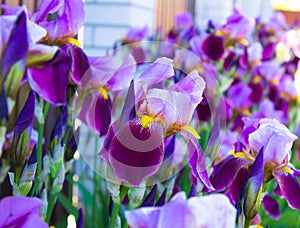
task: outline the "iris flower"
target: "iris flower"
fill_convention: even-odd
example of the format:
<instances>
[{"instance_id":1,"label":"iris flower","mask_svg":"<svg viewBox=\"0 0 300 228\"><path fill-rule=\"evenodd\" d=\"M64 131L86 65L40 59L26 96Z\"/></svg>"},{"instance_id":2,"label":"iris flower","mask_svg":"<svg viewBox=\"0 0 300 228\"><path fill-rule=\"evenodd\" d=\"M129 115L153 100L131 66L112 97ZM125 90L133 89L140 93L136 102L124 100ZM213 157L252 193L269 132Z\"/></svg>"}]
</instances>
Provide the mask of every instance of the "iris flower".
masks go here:
<instances>
[{"instance_id":1,"label":"iris flower","mask_svg":"<svg viewBox=\"0 0 300 228\"><path fill-rule=\"evenodd\" d=\"M188 125L192 118L194 110L202 99L202 95L205 85L204 80L199 76L197 71L193 71L180 81L166 89L164 88L163 82L175 75L172 65L172 60L165 58L160 58L144 70L135 83L133 103L131 106L125 107L128 111L125 121L121 118L111 126L106 137L100 156L109 163L118 179L126 182L133 186L139 186L144 180L157 172L162 164L164 157L165 150L164 139L174 134L178 133L188 142L187 147L188 162L192 170L193 175L202 183L210 189L213 189L208 179L202 150L198 142L199 137L195 130Z\"/></svg>"},{"instance_id":2,"label":"iris flower","mask_svg":"<svg viewBox=\"0 0 300 228\"><path fill-rule=\"evenodd\" d=\"M195 228L200 227L213 228L217 227L228 228L235 227L236 210L225 195L220 194L216 194L200 197L192 197L187 199L184 192L179 192L167 203L165 205L158 207L145 207L125 212L125 216L130 227L135 228L141 227L150 228L158 227L156 228L169 227L188 227Z\"/></svg>"}]
</instances>

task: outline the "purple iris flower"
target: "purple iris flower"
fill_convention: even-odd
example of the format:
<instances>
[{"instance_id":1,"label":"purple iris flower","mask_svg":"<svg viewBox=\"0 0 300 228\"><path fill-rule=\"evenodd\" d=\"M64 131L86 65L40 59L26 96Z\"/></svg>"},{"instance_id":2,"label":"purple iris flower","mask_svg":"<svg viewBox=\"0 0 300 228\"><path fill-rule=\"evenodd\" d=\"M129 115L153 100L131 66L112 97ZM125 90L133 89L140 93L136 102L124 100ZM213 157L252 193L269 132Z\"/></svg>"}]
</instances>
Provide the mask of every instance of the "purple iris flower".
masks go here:
<instances>
[{"instance_id":1,"label":"purple iris flower","mask_svg":"<svg viewBox=\"0 0 300 228\"><path fill-rule=\"evenodd\" d=\"M274 177L279 186L282 196L285 197L289 206L294 209L300 209L300 202L299 197L296 196L300 194L300 184L296 176L299 175L299 171L294 168L292 164L289 163L291 156L291 149L294 141L297 140L297 136L291 133L284 125L279 123L277 120L269 119L262 119L258 122L260 123L258 129L249 135L249 144L252 151L254 155L262 148L264 148L265 180L269 180L270 178Z\"/></svg>"},{"instance_id":2,"label":"purple iris flower","mask_svg":"<svg viewBox=\"0 0 300 228\"><path fill-rule=\"evenodd\" d=\"M71 38L77 34L79 29L83 26L84 20L84 4L82 0L43 0L40 5L37 11L32 15L31 19L36 23L47 30L48 38L51 43L57 40L62 39L60 40Z\"/></svg>"},{"instance_id":3,"label":"purple iris flower","mask_svg":"<svg viewBox=\"0 0 300 228\"><path fill-rule=\"evenodd\" d=\"M181 134L187 142L188 157L189 165L191 166L193 175L202 183L210 189L213 189L209 182L203 158L203 153L197 139L198 135L188 124L191 121L194 110L201 100L205 84L204 80L198 75L197 71L193 71L177 83L166 89L163 87L163 82L174 75L174 71L172 65L172 60L165 58L159 58L147 68L146 68L135 82L135 94L133 104L129 109L134 109L134 114L123 123L122 119L114 123L110 128L106 137L103 148L99 155L106 160L112 167L118 179L135 186L139 186L141 182L158 171L163 161L165 152L164 143L164 139L177 133Z\"/></svg>"},{"instance_id":4,"label":"purple iris flower","mask_svg":"<svg viewBox=\"0 0 300 228\"><path fill-rule=\"evenodd\" d=\"M21 196L8 196L10 197L3 198L0 202L0 209L1 213L0 220L0 227L6 228L13 227L28 228L32 227L43 228L49 227L48 226L41 217L39 208L44 204L38 198L33 198Z\"/></svg>"},{"instance_id":5,"label":"purple iris flower","mask_svg":"<svg viewBox=\"0 0 300 228\"><path fill-rule=\"evenodd\" d=\"M165 205L158 207L145 207L125 212L125 216L130 227L136 228L139 227L152 228L156 227L160 228L165 227L190 227L194 228L199 227L203 227L212 228L217 227L230 228L235 226L236 210L225 195L220 194L216 194L200 197L192 197L187 199L184 192L179 192Z\"/></svg>"},{"instance_id":6,"label":"purple iris flower","mask_svg":"<svg viewBox=\"0 0 300 228\"><path fill-rule=\"evenodd\" d=\"M224 34L227 39L230 40L229 43L234 42L242 41L244 39L248 36L254 27L255 23L255 21L253 18L249 18L242 14L235 8L233 14L228 17L226 23L220 28L219 33Z\"/></svg>"},{"instance_id":7,"label":"purple iris flower","mask_svg":"<svg viewBox=\"0 0 300 228\"><path fill-rule=\"evenodd\" d=\"M78 104L77 109L80 109L78 118L101 136L105 135L107 133L111 120L112 103L110 93L120 91L129 86L131 80L132 80L136 70L136 63L133 57L130 54L121 64L112 56L106 56L97 58L89 57L89 67L83 75L77 82L80 87L80 91L84 94L79 96L79 101L82 105Z\"/></svg>"}]
</instances>

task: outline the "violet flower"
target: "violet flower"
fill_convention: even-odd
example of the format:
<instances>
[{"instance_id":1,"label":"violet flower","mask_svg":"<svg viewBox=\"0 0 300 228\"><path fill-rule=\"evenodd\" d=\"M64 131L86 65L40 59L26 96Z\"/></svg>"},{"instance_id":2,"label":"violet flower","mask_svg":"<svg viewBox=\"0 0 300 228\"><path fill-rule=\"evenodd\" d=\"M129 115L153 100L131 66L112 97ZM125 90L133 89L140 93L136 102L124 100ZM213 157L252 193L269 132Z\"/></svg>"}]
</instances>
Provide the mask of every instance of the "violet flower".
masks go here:
<instances>
[{"instance_id":1,"label":"violet flower","mask_svg":"<svg viewBox=\"0 0 300 228\"><path fill-rule=\"evenodd\" d=\"M3 198L0 202L0 209L1 213L0 222L0 227L6 228L13 227L28 228L32 227L43 228L49 227L48 226L41 217L39 208L44 204L38 198L33 198L21 196L10 196Z\"/></svg>"},{"instance_id":2,"label":"violet flower","mask_svg":"<svg viewBox=\"0 0 300 228\"><path fill-rule=\"evenodd\" d=\"M134 228L143 227L148 228L177 227L188 227L195 228L200 227L215 228L213 227L231 228L235 226L236 210L230 202L227 197L221 194L216 194L200 197L192 197L187 199L184 192L179 192L165 205L158 207L145 207L125 212L125 216L130 227Z\"/></svg>"},{"instance_id":3,"label":"violet flower","mask_svg":"<svg viewBox=\"0 0 300 228\"><path fill-rule=\"evenodd\" d=\"M83 104L77 104L76 108L80 111L78 117L81 121L96 132L100 137L107 133L111 120L112 103L110 93L120 91L128 87L133 77L136 70L136 63L133 57L130 54L121 64L112 56L105 56L97 58L89 58L89 67L78 82L84 95L79 95L79 102Z\"/></svg>"},{"instance_id":4,"label":"violet flower","mask_svg":"<svg viewBox=\"0 0 300 228\"><path fill-rule=\"evenodd\" d=\"M73 37L77 34L79 29L83 26L84 20L84 4L82 0L54 0L56 1L48 0L42 0L38 9L32 16L31 19L36 23L47 30L48 38L51 43L55 41L58 42L58 40L66 40Z\"/></svg>"},{"instance_id":5,"label":"violet flower","mask_svg":"<svg viewBox=\"0 0 300 228\"><path fill-rule=\"evenodd\" d=\"M159 58L144 71L137 80L135 84L135 94L132 106L129 107L129 115L124 123L122 118L111 126L106 137L103 148L99 154L103 158L109 163L114 171L117 178L134 186L139 186L141 182L158 171L163 161L164 155L164 138L179 132L188 143L187 147L189 164L192 168L192 172L197 178L202 183L210 189L213 189L209 182L202 151L197 139L198 135L192 128L188 126L193 114L194 110L201 100L205 84L204 80L198 75L197 71L193 71L180 81L167 89L163 89L163 82L174 75L171 59ZM134 113L130 112L132 108Z\"/></svg>"}]
</instances>

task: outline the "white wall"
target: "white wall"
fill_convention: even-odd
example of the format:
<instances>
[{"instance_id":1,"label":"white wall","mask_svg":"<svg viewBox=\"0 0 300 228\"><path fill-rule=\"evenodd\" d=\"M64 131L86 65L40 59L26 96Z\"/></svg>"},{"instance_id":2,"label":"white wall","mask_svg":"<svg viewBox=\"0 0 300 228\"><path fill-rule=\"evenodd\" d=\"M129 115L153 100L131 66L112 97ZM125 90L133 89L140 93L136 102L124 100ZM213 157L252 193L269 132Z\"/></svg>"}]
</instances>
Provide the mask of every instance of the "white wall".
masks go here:
<instances>
[{"instance_id":1,"label":"white wall","mask_svg":"<svg viewBox=\"0 0 300 228\"><path fill-rule=\"evenodd\" d=\"M129 26L138 27L142 27L147 24L151 30L155 24L155 0L85 0L85 6L86 14L84 30L84 39L83 44L85 52L89 55L97 56L105 54L105 52L111 48L115 40L125 35Z\"/></svg>"}]
</instances>

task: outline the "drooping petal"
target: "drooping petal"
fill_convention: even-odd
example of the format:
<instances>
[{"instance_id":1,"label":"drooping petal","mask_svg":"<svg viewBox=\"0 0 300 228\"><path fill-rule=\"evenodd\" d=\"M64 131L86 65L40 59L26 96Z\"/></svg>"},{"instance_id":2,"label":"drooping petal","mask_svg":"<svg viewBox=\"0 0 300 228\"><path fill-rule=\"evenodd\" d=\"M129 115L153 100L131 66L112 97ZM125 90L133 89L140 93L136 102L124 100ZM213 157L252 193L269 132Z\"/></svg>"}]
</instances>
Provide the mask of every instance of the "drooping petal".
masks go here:
<instances>
[{"instance_id":1,"label":"drooping petal","mask_svg":"<svg viewBox=\"0 0 300 228\"><path fill-rule=\"evenodd\" d=\"M62 51L59 51L49 65L42 68L29 68L28 80L31 87L38 94L45 100L51 104L57 105L57 106L61 105L65 105L67 97L66 96L67 86L69 82L69 72L71 68L71 58L67 54Z\"/></svg>"},{"instance_id":2,"label":"drooping petal","mask_svg":"<svg viewBox=\"0 0 300 228\"><path fill-rule=\"evenodd\" d=\"M267 194L263 197L262 204L267 214L270 216L274 219L279 219L280 215L280 210L279 206L277 202L271 195Z\"/></svg>"},{"instance_id":3,"label":"drooping petal","mask_svg":"<svg viewBox=\"0 0 300 228\"><path fill-rule=\"evenodd\" d=\"M299 198L300 192L300 184L296 177L292 174L285 172L281 170L274 170L273 173L275 179L279 185L281 194L282 194L287 201L288 205L292 208L296 210L300 210L300 196Z\"/></svg>"},{"instance_id":4,"label":"drooping petal","mask_svg":"<svg viewBox=\"0 0 300 228\"><path fill-rule=\"evenodd\" d=\"M131 120L120 129L117 131L110 144L109 151L109 162L113 169L117 178L128 183L133 186L138 186L146 178L154 174L159 168L163 160L163 136L164 138L163 130L160 124L154 122L150 123L147 128L142 127L141 118L136 118Z\"/></svg>"},{"instance_id":5,"label":"drooping petal","mask_svg":"<svg viewBox=\"0 0 300 228\"><path fill-rule=\"evenodd\" d=\"M206 169L205 158L204 154L198 141L192 134L187 131L184 130L180 132L183 137L184 137L188 144L187 153L188 159L188 163L191 168L192 174L196 177L198 181L204 185L204 187L208 189L208 192L211 191L215 190L214 186L211 183L209 179L208 174Z\"/></svg>"},{"instance_id":6,"label":"drooping petal","mask_svg":"<svg viewBox=\"0 0 300 228\"><path fill-rule=\"evenodd\" d=\"M235 158L232 156L228 156L227 158L216 166L215 167L212 174L210 178L211 183L218 192L223 191L228 187L234 182L237 175L241 169L246 167L251 163L247 160L242 158ZM204 192L207 192L206 188Z\"/></svg>"}]
</instances>

